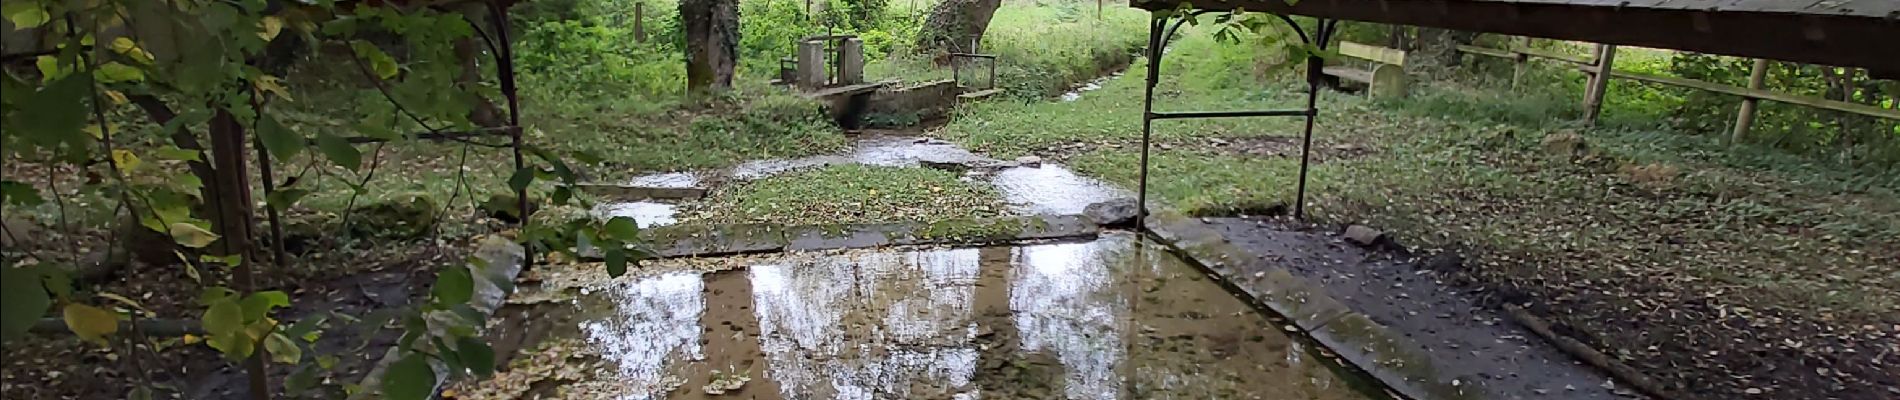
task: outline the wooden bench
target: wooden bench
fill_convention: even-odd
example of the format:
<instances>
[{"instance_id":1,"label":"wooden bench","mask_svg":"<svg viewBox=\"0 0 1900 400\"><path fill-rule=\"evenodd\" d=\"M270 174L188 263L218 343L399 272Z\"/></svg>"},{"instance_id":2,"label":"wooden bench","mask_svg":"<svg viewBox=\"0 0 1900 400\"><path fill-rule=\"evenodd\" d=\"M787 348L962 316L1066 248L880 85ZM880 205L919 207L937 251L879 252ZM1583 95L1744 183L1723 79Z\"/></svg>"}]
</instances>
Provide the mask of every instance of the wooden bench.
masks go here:
<instances>
[{"instance_id":1,"label":"wooden bench","mask_svg":"<svg viewBox=\"0 0 1900 400\"><path fill-rule=\"evenodd\" d=\"M1345 57L1367 61L1370 68L1360 68L1342 65L1330 65L1322 68L1322 74L1341 79L1365 83L1368 87L1367 92L1371 98L1404 98L1408 92L1409 79L1403 71L1406 53L1400 50L1343 41L1338 45L1338 52Z\"/></svg>"}]
</instances>

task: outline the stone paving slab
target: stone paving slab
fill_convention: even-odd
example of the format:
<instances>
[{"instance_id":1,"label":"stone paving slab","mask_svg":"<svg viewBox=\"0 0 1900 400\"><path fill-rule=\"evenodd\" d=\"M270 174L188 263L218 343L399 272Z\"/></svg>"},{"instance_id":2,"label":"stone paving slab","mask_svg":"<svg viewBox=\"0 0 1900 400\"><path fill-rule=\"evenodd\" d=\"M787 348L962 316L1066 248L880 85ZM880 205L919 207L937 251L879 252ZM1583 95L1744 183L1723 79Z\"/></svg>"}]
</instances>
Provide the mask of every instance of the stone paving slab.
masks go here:
<instances>
[{"instance_id":1,"label":"stone paving slab","mask_svg":"<svg viewBox=\"0 0 1900 400\"><path fill-rule=\"evenodd\" d=\"M1157 239L1248 295L1256 302L1292 320L1295 326L1306 331L1318 342L1404 396L1419 399L1485 399L1494 397L1481 389L1462 384L1457 377L1439 372L1425 347L1349 308L1329 294L1323 286L1293 274L1284 268L1267 264L1258 257L1230 243L1211 225L1173 210L1151 206L1151 213L1144 221L1144 227Z\"/></svg>"}]
</instances>

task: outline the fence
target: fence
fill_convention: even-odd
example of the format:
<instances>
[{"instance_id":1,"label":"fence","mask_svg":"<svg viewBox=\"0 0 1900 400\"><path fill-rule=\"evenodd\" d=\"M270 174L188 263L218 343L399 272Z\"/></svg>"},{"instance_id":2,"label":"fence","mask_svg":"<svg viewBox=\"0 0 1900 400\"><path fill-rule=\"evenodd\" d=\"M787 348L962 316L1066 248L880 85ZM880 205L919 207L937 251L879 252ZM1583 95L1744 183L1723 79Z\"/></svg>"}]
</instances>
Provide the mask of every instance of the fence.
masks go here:
<instances>
[{"instance_id":1,"label":"fence","mask_svg":"<svg viewBox=\"0 0 1900 400\"><path fill-rule=\"evenodd\" d=\"M1654 84L1668 85L1731 95L1742 98L1742 105L1730 140L1739 142L1751 127L1758 101L1765 100L1886 119L1900 120L1900 110L1856 103L1798 95L1761 89L1769 64L1769 60L1756 60L1747 87L1735 86L1676 77L1626 71L1614 70L1615 45L1596 44L1594 55L1586 57L1560 53L1529 47L1529 37L1521 42L1504 49L1467 45L1456 46L1459 52L1471 54L1510 59L1517 64L1512 81L1513 86L1520 79L1530 59L1545 59L1573 65L1589 77L1584 101L1585 123L1594 124L1600 112L1609 79L1625 79Z\"/></svg>"}]
</instances>

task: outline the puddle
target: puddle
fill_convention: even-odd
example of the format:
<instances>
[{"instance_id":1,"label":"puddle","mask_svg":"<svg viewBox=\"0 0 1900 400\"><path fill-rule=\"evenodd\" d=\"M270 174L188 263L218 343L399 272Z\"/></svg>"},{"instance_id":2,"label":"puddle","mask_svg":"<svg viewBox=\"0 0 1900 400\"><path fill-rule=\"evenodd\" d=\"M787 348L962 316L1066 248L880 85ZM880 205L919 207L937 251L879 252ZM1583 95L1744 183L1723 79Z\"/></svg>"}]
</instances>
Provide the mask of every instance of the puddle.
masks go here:
<instances>
[{"instance_id":1,"label":"puddle","mask_svg":"<svg viewBox=\"0 0 1900 400\"><path fill-rule=\"evenodd\" d=\"M701 179L697 174L690 172L672 172L639 176L629 180L628 186L675 188L690 188L699 186Z\"/></svg>"},{"instance_id":2,"label":"puddle","mask_svg":"<svg viewBox=\"0 0 1900 400\"><path fill-rule=\"evenodd\" d=\"M711 391L735 398L794 399L1168 398L1365 399L1324 364L1313 362L1279 327L1181 261L1127 234L1111 234L1093 242L963 249L888 249L873 251L792 254L720 260L742 268L723 271L640 271L641 276L581 284L576 321L544 323L553 331L571 332L565 355L547 356L547 351L488 382L461 386L458 394L497 393L508 387L546 387L569 398L657 399L708 398ZM519 380L516 370L553 370L559 376ZM585 364L571 369L547 364Z\"/></svg>"},{"instance_id":3,"label":"puddle","mask_svg":"<svg viewBox=\"0 0 1900 400\"><path fill-rule=\"evenodd\" d=\"M604 203L597 205L594 210L595 214L603 218L608 218L624 216L633 218L638 226L643 229L658 226L671 225L677 223L677 206L672 204L650 201Z\"/></svg>"},{"instance_id":4,"label":"puddle","mask_svg":"<svg viewBox=\"0 0 1900 400\"><path fill-rule=\"evenodd\" d=\"M1055 164L1044 164L1039 168L1011 168L998 172L992 182L1016 211L1031 214L1073 215L1082 213L1089 204L1121 198L1128 198L1134 196L1130 192L1093 178L1078 175L1072 171Z\"/></svg>"}]
</instances>

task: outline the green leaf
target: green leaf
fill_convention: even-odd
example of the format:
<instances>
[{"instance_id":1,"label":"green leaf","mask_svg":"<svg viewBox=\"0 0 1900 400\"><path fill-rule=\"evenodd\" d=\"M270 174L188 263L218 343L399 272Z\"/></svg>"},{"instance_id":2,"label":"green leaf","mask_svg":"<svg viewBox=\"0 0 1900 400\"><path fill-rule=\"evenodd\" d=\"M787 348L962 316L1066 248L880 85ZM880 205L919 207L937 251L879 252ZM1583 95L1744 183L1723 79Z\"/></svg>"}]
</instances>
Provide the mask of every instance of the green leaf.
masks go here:
<instances>
[{"instance_id":1,"label":"green leaf","mask_svg":"<svg viewBox=\"0 0 1900 400\"><path fill-rule=\"evenodd\" d=\"M281 162L289 160L303 150L306 145L306 140L302 135L283 125L272 116L268 114L263 114L258 121L257 133L264 146L272 157Z\"/></svg>"},{"instance_id":2,"label":"green leaf","mask_svg":"<svg viewBox=\"0 0 1900 400\"><path fill-rule=\"evenodd\" d=\"M175 242L186 247L197 248L202 248L207 246L216 241L219 236L195 225L183 222L174 222L169 227L169 232Z\"/></svg>"},{"instance_id":3,"label":"green leaf","mask_svg":"<svg viewBox=\"0 0 1900 400\"><path fill-rule=\"evenodd\" d=\"M424 400L434 393L436 384L436 375L427 362L427 356L422 354L411 354L393 363L385 373L381 382L383 397L388 400Z\"/></svg>"},{"instance_id":4,"label":"green leaf","mask_svg":"<svg viewBox=\"0 0 1900 400\"><path fill-rule=\"evenodd\" d=\"M116 62L109 62L98 67L94 72L95 79L102 83L129 82L135 82L144 80L144 72L138 68L126 65Z\"/></svg>"},{"instance_id":5,"label":"green leaf","mask_svg":"<svg viewBox=\"0 0 1900 400\"><path fill-rule=\"evenodd\" d=\"M198 300L199 304L208 307L236 295L236 291L223 287L207 287L201 291Z\"/></svg>"},{"instance_id":6,"label":"green leaf","mask_svg":"<svg viewBox=\"0 0 1900 400\"><path fill-rule=\"evenodd\" d=\"M307 342L315 342L320 334L318 330L327 319L325 316L318 315L304 318L283 331L284 334L290 337L302 339Z\"/></svg>"},{"instance_id":7,"label":"green leaf","mask_svg":"<svg viewBox=\"0 0 1900 400\"><path fill-rule=\"evenodd\" d=\"M211 304L202 317L201 322L205 331L215 336L237 335L244 328L243 309L238 303L226 297Z\"/></svg>"},{"instance_id":8,"label":"green leaf","mask_svg":"<svg viewBox=\"0 0 1900 400\"><path fill-rule=\"evenodd\" d=\"M399 72L399 66L394 59L372 43L361 40L351 42L352 49L357 56L367 61L370 69L376 76L382 79L389 79L395 77Z\"/></svg>"},{"instance_id":9,"label":"green leaf","mask_svg":"<svg viewBox=\"0 0 1900 400\"><path fill-rule=\"evenodd\" d=\"M264 319L273 308L284 307L290 304L288 295L281 291L261 291L248 294L240 303L246 321L256 321Z\"/></svg>"},{"instance_id":10,"label":"green leaf","mask_svg":"<svg viewBox=\"0 0 1900 400\"><path fill-rule=\"evenodd\" d=\"M210 336L205 342L209 346L219 351L230 360L240 360L248 357L255 351L255 340L246 335L242 328L229 333Z\"/></svg>"},{"instance_id":11,"label":"green leaf","mask_svg":"<svg viewBox=\"0 0 1900 400\"><path fill-rule=\"evenodd\" d=\"M465 336L457 339L457 350L464 365L470 369L475 375L486 377L493 373L495 365L495 354L492 348L478 337Z\"/></svg>"},{"instance_id":12,"label":"green leaf","mask_svg":"<svg viewBox=\"0 0 1900 400\"><path fill-rule=\"evenodd\" d=\"M4 200L5 203L24 206L34 206L44 203L44 199L39 194L38 190L31 185L25 183L13 181L0 181L0 200Z\"/></svg>"},{"instance_id":13,"label":"green leaf","mask_svg":"<svg viewBox=\"0 0 1900 400\"><path fill-rule=\"evenodd\" d=\"M115 333L118 328L118 314L114 312L88 305L76 303L71 303L64 307L63 312L64 320L69 329L80 338L101 345L106 345L105 336Z\"/></svg>"},{"instance_id":14,"label":"green leaf","mask_svg":"<svg viewBox=\"0 0 1900 400\"><path fill-rule=\"evenodd\" d=\"M0 337L11 338L26 332L44 315L53 302L43 287L38 267L20 267L0 266Z\"/></svg>"},{"instance_id":15,"label":"green leaf","mask_svg":"<svg viewBox=\"0 0 1900 400\"><path fill-rule=\"evenodd\" d=\"M268 205L274 209L281 211L287 210L299 200L309 194L310 190L296 189L280 189L270 193L266 196Z\"/></svg>"},{"instance_id":16,"label":"green leaf","mask_svg":"<svg viewBox=\"0 0 1900 400\"><path fill-rule=\"evenodd\" d=\"M617 216L610 219L604 226L604 231L608 237L621 241L628 242L635 241L639 239L638 235L640 230L637 224L633 218L625 216Z\"/></svg>"},{"instance_id":17,"label":"green leaf","mask_svg":"<svg viewBox=\"0 0 1900 400\"><path fill-rule=\"evenodd\" d=\"M37 1L23 0L17 0L0 5L0 13L15 25L14 29L21 30L37 27L49 21L51 16Z\"/></svg>"},{"instance_id":18,"label":"green leaf","mask_svg":"<svg viewBox=\"0 0 1900 400\"><path fill-rule=\"evenodd\" d=\"M154 150L154 154L158 157L162 159L184 161L202 161L202 156L199 151L182 149L171 145L165 145Z\"/></svg>"},{"instance_id":19,"label":"green leaf","mask_svg":"<svg viewBox=\"0 0 1900 400\"><path fill-rule=\"evenodd\" d=\"M318 134L317 139L318 150L334 163L351 171L357 171L361 165L361 153L344 138L329 134Z\"/></svg>"},{"instance_id":20,"label":"green leaf","mask_svg":"<svg viewBox=\"0 0 1900 400\"><path fill-rule=\"evenodd\" d=\"M523 167L515 171L508 180L509 187L518 193L525 190L531 184L534 179L534 169L527 167Z\"/></svg>"},{"instance_id":21,"label":"green leaf","mask_svg":"<svg viewBox=\"0 0 1900 400\"><path fill-rule=\"evenodd\" d=\"M444 304L466 304L473 296L473 280L468 268L461 266L453 266L439 272L432 293L436 300Z\"/></svg>"},{"instance_id":22,"label":"green leaf","mask_svg":"<svg viewBox=\"0 0 1900 400\"><path fill-rule=\"evenodd\" d=\"M618 277L626 273L628 261L628 256L625 250L617 248L604 249L605 262L607 271L611 277Z\"/></svg>"},{"instance_id":23,"label":"green leaf","mask_svg":"<svg viewBox=\"0 0 1900 400\"><path fill-rule=\"evenodd\" d=\"M279 363L295 365L301 360L302 350L299 346L288 337L281 333L273 333L266 337L264 342L266 350L270 353L271 360Z\"/></svg>"}]
</instances>

